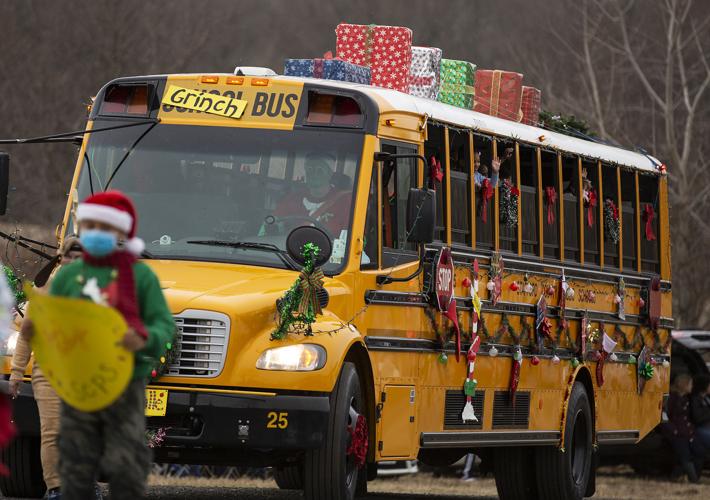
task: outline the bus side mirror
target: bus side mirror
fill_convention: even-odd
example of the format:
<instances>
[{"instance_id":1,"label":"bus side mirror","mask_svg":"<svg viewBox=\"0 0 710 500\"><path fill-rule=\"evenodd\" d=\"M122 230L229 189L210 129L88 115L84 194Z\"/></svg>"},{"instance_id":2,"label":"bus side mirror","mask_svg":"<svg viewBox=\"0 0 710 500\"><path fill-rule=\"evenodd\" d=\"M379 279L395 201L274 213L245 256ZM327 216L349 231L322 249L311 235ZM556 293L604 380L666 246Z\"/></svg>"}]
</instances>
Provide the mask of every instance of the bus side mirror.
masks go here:
<instances>
[{"instance_id":1,"label":"bus side mirror","mask_svg":"<svg viewBox=\"0 0 710 500\"><path fill-rule=\"evenodd\" d=\"M9 163L10 157L8 153L0 152L0 215L6 215L9 188Z\"/></svg>"},{"instance_id":2,"label":"bus side mirror","mask_svg":"<svg viewBox=\"0 0 710 500\"><path fill-rule=\"evenodd\" d=\"M436 220L436 192L431 189L410 188L407 203L407 219L406 223L407 227L408 241L416 243L424 244L433 242Z\"/></svg>"}]
</instances>

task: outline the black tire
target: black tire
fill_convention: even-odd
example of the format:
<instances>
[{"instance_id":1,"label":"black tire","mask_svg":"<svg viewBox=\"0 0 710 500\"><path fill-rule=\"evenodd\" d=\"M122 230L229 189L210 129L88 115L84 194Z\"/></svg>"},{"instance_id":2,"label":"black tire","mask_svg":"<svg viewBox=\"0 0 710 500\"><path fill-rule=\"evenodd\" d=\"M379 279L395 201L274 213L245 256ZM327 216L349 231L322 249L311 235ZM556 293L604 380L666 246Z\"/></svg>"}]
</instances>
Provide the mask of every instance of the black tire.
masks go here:
<instances>
[{"instance_id":1,"label":"black tire","mask_svg":"<svg viewBox=\"0 0 710 500\"><path fill-rule=\"evenodd\" d=\"M357 414L366 416L365 402L357 372L353 363L346 362L343 366L338 382L330 397L331 407L330 417L325 438L321 446L306 453L304 463L304 496L306 500L352 500L359 494L363 494L366 487L366 469L357 467L353 459L346 454L350 437L347 428L351 420L351 406Z\"/></svg>"},{"instance_id":2,"label":"black tire","mask_svg":"<svg viewBox=\"0 0 710 500\"><path fill-rule=\"evenodd\" d=\"M275 468L273 472L274 479L278 487L283 490L303 490L303 470L301 465L290 465L289 466L279 467Z\"/></svg>"},{"instance_id":3,"label":"black tire","mask_svg":"<svg viewBox=\"0 0 710 500\"><path fill-rule=\"evenodd\" d=\"M20 436L13 440L0 454L0 459L9 469L9 475L0 477L0 490L5 497L38 498L43 498L46 488L43 478L40 454L40 437L24 437Z\"/></svg>"},{"instance_id":4,"label":"black tire","mask_svg":"<svg viewBox=\"0 0 710 500\"><path fill-rule=\"evenodd\" d=\"M593 422L589 397L582 383L575 382L568 403L568 410L565 424L564 453L556 447L538 447L536 453L537 480L539 496L547 500L579 500L584 498L588 484L593 474L593 446L592 442Z\"/></svg>"},{"instance_id":5,"label":"black tire","mask_svg":"<svg viewBox=\"0 0 710 500\"><path fill-rule=\"evenodd\" d=\"M494 450L494 475L499 498L503 500L537 500L538 496L535 471L533 465L535 450L531 447L502 447Z\"/></svg>"}]
</instances>

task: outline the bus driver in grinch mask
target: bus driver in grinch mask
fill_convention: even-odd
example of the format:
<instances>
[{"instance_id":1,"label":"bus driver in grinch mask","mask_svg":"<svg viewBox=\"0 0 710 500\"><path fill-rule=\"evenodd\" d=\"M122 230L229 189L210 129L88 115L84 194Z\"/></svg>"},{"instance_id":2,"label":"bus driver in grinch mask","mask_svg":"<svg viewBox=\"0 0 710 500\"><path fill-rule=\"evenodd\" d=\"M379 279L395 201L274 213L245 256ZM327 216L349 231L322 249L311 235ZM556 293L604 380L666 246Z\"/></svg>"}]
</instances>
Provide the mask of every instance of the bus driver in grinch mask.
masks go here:
<instances>
[{"instance_id":1,"label":"bus driver in grinch mask","mask_svg":"<svg viewBox=\"0 0 710 500\"><path fill-rule=\"evenodd\" d=\"M287 195L279 204L274 213L275 218L284 222L289 229L302 225L313 224L327 230L333 238L337 238L342 230L347 228L348 213L350 206L350 191L337 189L334 181L339 174L334 172L335 159L329 155L321 153L311 153L306 156L304 162L305 178L304 189L299 189Z\"/></svg>"}]
</instances>

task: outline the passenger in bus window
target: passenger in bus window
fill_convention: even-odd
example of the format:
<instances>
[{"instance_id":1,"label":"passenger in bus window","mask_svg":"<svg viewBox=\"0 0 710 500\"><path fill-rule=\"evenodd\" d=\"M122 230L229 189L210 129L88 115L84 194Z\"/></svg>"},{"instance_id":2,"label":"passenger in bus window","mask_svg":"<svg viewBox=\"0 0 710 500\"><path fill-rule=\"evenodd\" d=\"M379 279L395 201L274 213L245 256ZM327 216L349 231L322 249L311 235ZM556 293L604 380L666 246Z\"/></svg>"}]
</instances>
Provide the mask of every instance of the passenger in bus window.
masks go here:
<instances>
[{"instance_id":1,"label":"passenger in bus window","mask_svg":"<svg viewBox=\"0 0 710 500\"><path fill-rule=\"evenodd\" d=\"M332 237L337 238L342 230L347 228L350 190L345 186L351 182L344 174L337 174L334 169L336 159L331 155L320 153L307 154L304 161L305 179L304 185L305 189L287 196L277 205L274 215L283 222L292 228L302 224L314 223L318 226L327 229Z\"/></svg>"},{"instance_id":2,"label":"passenger in bus window","mask_svg":"<svg viewBox=\"0 0 710 500\"><path fill-rule=\"evenodd\" d=\"M487 176L488 172L488 167L484 165L481 165L481 153L476 151L474 162L474 181L476 186L479 187L483 184L484 180L489 179L493 188L497 187L500 168L501 164L506 158L502 160L496 157L491 161L492 173L490 178Z\"/></svg>"}]
</instances>

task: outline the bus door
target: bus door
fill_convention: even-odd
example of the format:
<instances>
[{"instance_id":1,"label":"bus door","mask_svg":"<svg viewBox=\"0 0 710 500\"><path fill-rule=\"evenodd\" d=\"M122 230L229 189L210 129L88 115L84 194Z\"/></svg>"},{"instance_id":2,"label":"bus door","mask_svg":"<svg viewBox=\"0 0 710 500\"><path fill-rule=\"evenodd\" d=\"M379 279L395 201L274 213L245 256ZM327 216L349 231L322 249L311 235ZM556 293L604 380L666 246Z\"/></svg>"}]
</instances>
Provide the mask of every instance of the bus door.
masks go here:
<instances>
[{"instance_id":1,"label":"bus door","mask_svg":"<svg viewBox=\"0 0 710 500\"><path fill-rule=\"evenodd\" d=\"M415 418L418 399L417 388L418 353L426 328L425 299L421 292L422 278L418 275L409 280L388 282L388 278L402 278L414 274L420 264L417 245L407 241L406 215L409 189L418 186L418 170L417 159L397 159L396 165L392 162L374 162L364 240L364 250L361 262L361 279L368 306L364 314L366 326L366 343L370 352L378 388L377 402L380 409L378 425L378 450L381 457L406 457L416 452L417 428ZM382 141L379 151L395 154L417 154L417 146L409 144Z\"/></svg>"}]
</instances>

